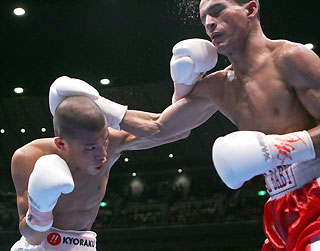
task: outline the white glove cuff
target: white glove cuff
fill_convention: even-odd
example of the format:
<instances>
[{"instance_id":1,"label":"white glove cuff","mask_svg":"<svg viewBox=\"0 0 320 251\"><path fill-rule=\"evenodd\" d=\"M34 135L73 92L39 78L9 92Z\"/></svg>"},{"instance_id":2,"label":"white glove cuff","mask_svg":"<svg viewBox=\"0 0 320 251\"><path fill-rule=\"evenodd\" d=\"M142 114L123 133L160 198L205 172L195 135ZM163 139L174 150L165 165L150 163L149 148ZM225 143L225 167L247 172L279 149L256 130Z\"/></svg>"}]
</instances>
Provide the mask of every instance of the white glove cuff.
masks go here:
<instances>
[{"instance_id":1,"label":"white glove cuff","mask_svg":"<svg viewBox=\"0 0 320 251\"><path fill-rule=\"evenodd\" d=\"M45 232L49 230L52 227L53 223L53 218L52 211L46 212L41 212L36 209L31 205L29 203L29 210L27 211L26 218L26 222L29 227L36 231L41 232Z\"/></svg>"},{"instance_id":2,"label":"white glove cuff","mask_svg":"<svg viewBox=\"0 0 320 251\"><path fill-rule=\"evenodd\" d=\"M117 130L120 130L120 124L122 121L128 108L127 106L116 103L105 98L100 96L96 101L95 99L96 104L100 107L103 112L104 113L108 123L108 126L113 128Z\"/></svg>"},{"instance_id":3,"label":"white glove cuff","mask_svg":"<svg viewBox=\"0 0 320 251\"><path fill-rule=\"evenodd\" d=\"M283 135L268 135L268 143L271 149L273 160L274 166L285 165L302 162L305 161L310 160L315 158L315 152L311 137L307 131L299 131L301 132L296 132Z\"/></svg>"}]
</instances>

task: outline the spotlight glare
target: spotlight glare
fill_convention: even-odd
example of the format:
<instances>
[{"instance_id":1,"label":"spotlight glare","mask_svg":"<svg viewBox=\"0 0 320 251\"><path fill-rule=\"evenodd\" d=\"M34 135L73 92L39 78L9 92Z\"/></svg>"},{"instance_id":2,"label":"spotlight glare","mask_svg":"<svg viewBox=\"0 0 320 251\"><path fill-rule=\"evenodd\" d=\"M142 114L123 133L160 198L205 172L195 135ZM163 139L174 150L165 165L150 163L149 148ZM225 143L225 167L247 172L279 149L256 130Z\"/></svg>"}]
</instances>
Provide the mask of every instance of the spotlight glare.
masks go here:
<instances>
[{"instance_id":1,"label":"spotlight glare","mask_svg":"<svg viewBox=\"0 0 320 251\"><path fill-rule=\"evenodd\" d=\"M136 173L132 173L132 176L135 177L136 177L137 174Z\"/></svg>"},{"instance_id":2,"label":"spotlight glare","mask_svg":"<svg viewBox=\"0 0 320 251\"><path fill-rule=\"evenodd\" d=\"M25 14L25 10L22 8L15 8L13 12L15 15L20 16L24 15Z\"/></svg>"},{"instance_id":3,"label":"spotlight glare","mask_svg":"<svg viewBox=\"0 0 320 251\"><path fill-rule=\"evenodd\" d=\"M0 132L2 134L6 133L5 132L5 129L1 129Z\"/></svg>"},{"instance_id":4,"label":"spotlight glare","mask_svg":"<svg viewBox=\"0 0 320 251\"><path fill-rule=\"evenodd\" d=\"M124 160L125 162L129 162L129 158L125 158Z\"/></svg>"},{"instance_id":5,"label":"spotlight glare","mask_svg":"<svg viewBox=\"0 0 320 251\"><path fill-rule=\"evenodd\" d=\"M46 132L46 128L42 127L44 128L41 128L41 132L44 132L42 133Z\"/></svg>"},{"instance_id":6,"label":"spotlight glare","mask_svg":"<svg viewBox=\"0 0 320 251\"><path fill-rule=\"evenodd\" d=\"M178 169L178 172L181 173L184 171L182 169Z\"/></svg>"},{"instance_id":7,"label":"spotlight glare","mask_svg":"<svg viewBox=\"0 0 320 251\"><path fill-rule=\"evenodd\" d=\"M102 85L106 85L110 84L110 80L108 79L101 79L100 82Z\"/></svg>"},{"instance_id":8,"label":"spotlight glare","mask_svg":"<svg viewBox=\"0 0 320 251\"><path fill-rule=\"evenodd\" d=\"M23 128L19 131L21 131L21 133L25 133L27 131Z\"/></svg>"},{"instance_id":9,"label":"spotlight glare","mask_svg":"<svg viewBox=\"0 0 320 251\"><path fill-rule=\"evenodd\" d=\"M314 45L312 43L308 43L304 45L305 47L311 50L315 49L314 48Z\"/></svg>"},{"instance_id":10,"label":"spotlight glare","mask_svg":"<svg viewBox=\"0 0 320 251\"><path fill-rule=\"evenodd\" d=\"M16 94L20 94L24 92L24 89L21 87L18 87L14 88L14 91Z\"/></svg>"},{"instance_id":11,"label":"spotlight glare","mask_svg":"<svg viewBox=\"0 0 320 251\"><path fill-rule=\"evenodd\" d=\"M169 158L173 158L175 156L172 154L173 153L169 154Z\"/></svg>"}]
</instances>

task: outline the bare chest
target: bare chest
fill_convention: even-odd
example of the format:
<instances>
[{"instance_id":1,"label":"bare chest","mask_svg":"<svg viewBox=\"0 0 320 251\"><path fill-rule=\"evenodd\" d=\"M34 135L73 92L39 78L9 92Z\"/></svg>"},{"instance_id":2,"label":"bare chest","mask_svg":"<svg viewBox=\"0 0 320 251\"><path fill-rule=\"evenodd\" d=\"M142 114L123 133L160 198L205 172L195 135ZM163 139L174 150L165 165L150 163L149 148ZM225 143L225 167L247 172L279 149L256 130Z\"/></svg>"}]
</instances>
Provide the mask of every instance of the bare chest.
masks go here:
<instances>
[{"instance_id":1,"label":"bare chest","mask_svg":"<svg viewBox=\"0 0 320 251\"><path fill-rule=\"evenodd\" d=\"M310 117L301 104L293 89L286 85L275 71L263 71L258 75L240 82L236 78L232 81L226 81L224 85L224 89L219 99L220 110L232 121L237 125L240 130L259 130L267 133L284 132L306 127L310 122Z\"/></svg>"},{"instance_id":2,"label":"bare chest","mask_svg":"<svg viewBox=\"0 0 320 251\"><path fill-rule=\"evenodd\" d=\"M89 176L84 179L75 179L75 187L73 191L69 194L61 195L55 208L55 212L64 213L73 212L73 213L81 211L89 211L97 207L98 203L103 199L106 189L108 178L107 176L99 177L96 175L91 177Z\"/></svg>"}]
</instances>

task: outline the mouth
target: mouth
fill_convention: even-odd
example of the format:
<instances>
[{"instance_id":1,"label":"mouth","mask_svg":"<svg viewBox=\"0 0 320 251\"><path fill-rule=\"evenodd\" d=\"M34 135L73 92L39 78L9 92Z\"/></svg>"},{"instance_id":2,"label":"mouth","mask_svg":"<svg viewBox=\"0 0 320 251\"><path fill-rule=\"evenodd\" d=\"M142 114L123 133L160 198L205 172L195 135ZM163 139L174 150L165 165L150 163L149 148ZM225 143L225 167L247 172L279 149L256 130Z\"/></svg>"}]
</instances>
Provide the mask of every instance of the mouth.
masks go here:
<instances>
[{"instance_id":1,"label":"mouth","mask_svg":"<svg viewBox=\"0 0 320 251\"><path fill-rule=\"evenodd\" d=\"M97 169L95 170L100 170L104 167L104 163L99 166L95 168Z\"/></svg>"},{"instance_id":2,"label":"mouth","mask_svg":"<svg viewBox=\"0 0 320 251\"><path fill-rule=\"evenodd\" d=\"M218 38L219 38L223 35L220 33L214 33L211 35L211 39L212 43L216 42Z\"/></svg>"}]
</instances>

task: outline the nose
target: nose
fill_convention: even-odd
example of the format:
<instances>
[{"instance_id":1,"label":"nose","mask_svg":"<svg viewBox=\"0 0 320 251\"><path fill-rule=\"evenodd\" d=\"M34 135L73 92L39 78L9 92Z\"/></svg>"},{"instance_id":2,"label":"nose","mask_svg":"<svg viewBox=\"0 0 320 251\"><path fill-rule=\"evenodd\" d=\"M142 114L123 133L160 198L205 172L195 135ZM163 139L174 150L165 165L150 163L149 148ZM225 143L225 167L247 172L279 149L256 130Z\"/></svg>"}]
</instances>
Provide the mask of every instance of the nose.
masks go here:
<instances>
[{"instance_id":1,"label":"nose","mask_svg":"<svg viewBox=\"0 0 320 251\"><path fill-rule=\"evenodd\" d=\"M206 30L210 31L208 32L213 32L215 30L217 23L216 25L216 21L215 18L209 15L207 15L205 21L205 26Z\"/></svg>"},{"instance_id":2,"label":"nose","mask_svg":"<svg viewBox=\"0 0 320 251\"><path fill-rule=\"evenodd\" d=\"M100 161L105 162L106 160L107 153L106 148L107 147L103 145L97 152L96 159Z\"/></svg>"}]
</instances>

